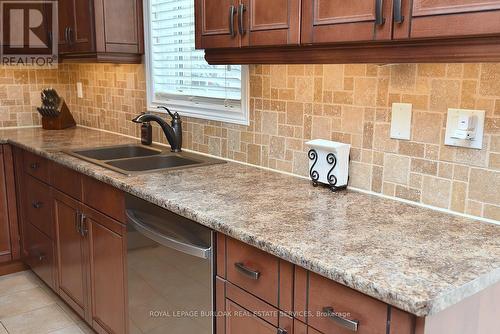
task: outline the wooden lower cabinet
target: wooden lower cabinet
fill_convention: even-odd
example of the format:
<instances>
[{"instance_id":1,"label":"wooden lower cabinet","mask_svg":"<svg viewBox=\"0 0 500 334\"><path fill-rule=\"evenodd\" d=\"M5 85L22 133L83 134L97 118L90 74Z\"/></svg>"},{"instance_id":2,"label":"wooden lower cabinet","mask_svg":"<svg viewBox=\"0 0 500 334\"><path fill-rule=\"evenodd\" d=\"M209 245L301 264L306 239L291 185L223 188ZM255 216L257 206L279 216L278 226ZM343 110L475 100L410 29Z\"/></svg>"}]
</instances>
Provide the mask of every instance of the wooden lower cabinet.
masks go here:
<instances>
[{"instance_id":1,"label":"wooden lower cabinet","mask_svg":"<svg viewBox=\"0 0 500 334\"><path fill-rule=\"evenodd\" d=\"M91 315L93 328L99 333L128 333L127 329L128 323L126 314L128 310L127 304L126 253L126 226L88 207L84 207L84 229L88 230L87 242L90 250L89 254L91 305Z\"/></svg>"},{"instance_id":2,"label":"wooden lower cabinet","mask_svg":"<svg viewBox=\"0 0 500 334\"><path fill-rule=\"evenodd\" d=\"M89 298L87 286L89 280L87 266L88 249L86 241L80 231L81 204L77 201L61 193L54 191L54 213L56 230L58 268L58 283L60 296L83 318L88 319L89 302Z\"/></svg>"},{"instance_id":3,"label":"wooden lower cabinet","mask_svg":"<svg viewBox=\"0 0 500 334\"><path fill-rule=\"evenodd\" d=\"M38 277L53 289L55 289L56 283L55 272L54 249L53 241L35 227L35 226L28 224L25 231L28 242L28 254L26 261L31 268L38 276Z\"/></svg>"},{"instance_id":4,"label":"wooden lower cabinet","mask_svg":"<svg viewBox=\"0 0 500 334\"><path fill-rule=\"evenodd\" d=\"M83 318L87 320L98 333L126 333L127 324L126 313L127 308L126 287L126 265L125 261L126 251L126 229L124 225L101 213L88 207L66 195L55 190L54 198L55 214L55 221L57 232L58 266L58 282L60 296Z\"/></svg>"},{"instance_id":5,"label":"wooden lower cabinet","mask_svg":"<svg viewBox=\"0 0 500 334\"><path fill-rule=\"evenodd\" d=\"M260 318L254 315L249 311L243 308L234 302L226 298L226 310L229 314L226 318L226 334L276 334L278 329Z\"/></svg>"}]
</instances>

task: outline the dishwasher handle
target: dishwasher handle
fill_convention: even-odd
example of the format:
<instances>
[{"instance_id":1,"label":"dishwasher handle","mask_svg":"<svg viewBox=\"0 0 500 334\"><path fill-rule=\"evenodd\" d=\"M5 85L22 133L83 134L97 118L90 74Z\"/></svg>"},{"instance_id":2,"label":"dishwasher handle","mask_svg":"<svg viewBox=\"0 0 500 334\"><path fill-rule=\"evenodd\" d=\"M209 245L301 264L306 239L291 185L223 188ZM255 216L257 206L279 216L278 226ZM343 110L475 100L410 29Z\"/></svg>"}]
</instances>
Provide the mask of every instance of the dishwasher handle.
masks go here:
<instances>
[{"instance_id":1,"label":"dishwasher handle","mask_svg":"<svg viewBox=\"0 0 500 334\"><path fill-rule=\"evenodd\" d=\"M169 236L167 236L156 230L152 227L146 224L139 219L135 214L133 210L126 210L126 215L128 223L132 225L136 230L145 236L160 244L164 246L178 251L189 255L204 259L210 259L212 251L212 247L207 248L199 247L179 241Z\"/></svg>"}]
</instances>

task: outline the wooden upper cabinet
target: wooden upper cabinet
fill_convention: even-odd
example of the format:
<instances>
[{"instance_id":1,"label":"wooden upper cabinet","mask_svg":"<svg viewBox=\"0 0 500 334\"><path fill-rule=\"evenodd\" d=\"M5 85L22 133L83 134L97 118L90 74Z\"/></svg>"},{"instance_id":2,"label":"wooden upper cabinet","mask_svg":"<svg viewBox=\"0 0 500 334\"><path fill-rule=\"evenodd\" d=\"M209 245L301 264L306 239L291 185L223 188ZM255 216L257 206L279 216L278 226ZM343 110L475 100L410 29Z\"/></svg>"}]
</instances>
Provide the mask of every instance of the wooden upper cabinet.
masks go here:
<instances>
[{"instance_id":1,"label":"wooden upper cabinet","mask_svg":"<svg viewBox=\"0 0 500 334\"><path fill-rule=\"evenodd\" d=\"M59 50L64 60L93 60L107 62L129 62L134 63L142 61L140 56L143 52L143 33L142 0L67 0L59 2Z\"/></svg>"},{"instance_id":2,"label":"wooden upper cabinet","mask_svg":"<svg viewBox=\"0 0 500 334\"><path fill-rule=\"evenodd\" d=\"M92 7L92 4L90 0L66 0L58 2L59 22L59 43L60 53L89 52L94 51Z\"/></svg>"},{"instance_id":3,"label":"wooden upper cabinet","mask_svg":"<svg viewBox=\"0 0 500 334\"><path fill-rule=\"evenodd\" d=\"M300 41L300 0L196 0L196 47L200 49L223 48L233 48L257 46L299 45Z\"/></svg>"},{"instance_id":4,"label":"wooden upper cabinet","mask_svg":"<svg viewBox=\"0 0 500 334\"><path fill-rule=\"evenodd\" d=\"M309 44L351 42L381 40L391 40L392 12L392 5L390 1L376 0L365 0L351 1L347 2L343 0L302 0L302 44Z\"/></svg>"},{"instance_id":5,"label":"wooden upper cabinet","mask_svg":"<svg viewBox=\"0 0 500 334\"><path fill-rule=\"evenodd\" d=\"M410 38L434 38L463 37L480 36L500 34L500 0L414 0L412 8Z\"/></svg>"},{"instance_id":6,"label":"wooden upper cabinet","mask_svg":"<svg viewBox=\"0 0 500 334\"><path fill-rule=\"evenodd\" d=\"M195 0L196 24L196 46L198 49L215 48L236 48L241 46L241 39L237 29L238 10L239 0Z\"/></svg>"},{"instance_id":7,"label":"wooden upper cabinet","mask_svg":"<svg viewBox=\"0 0 500 334\"><path fill-rule=\"evenodd\" d=\"M134 53L138 54L143 52L142 47L143 26L142 17L142 1L138 0L94 0L95 12L96 42L97 51L111 53Z\"/></svg>"},{"instance_id":8,"label":"wooden upper cabinet","mask_svg":"<svg viewBox=\"0 0 500 334\"><path fill-rule=\"evenodd\" d=\"M300 44L300 37L299 33L300 29L300 0L241 0L238 12L238 31L242 39L242 46L266 46L289 45L296 45Z\"/></svg>"}]
</instances>

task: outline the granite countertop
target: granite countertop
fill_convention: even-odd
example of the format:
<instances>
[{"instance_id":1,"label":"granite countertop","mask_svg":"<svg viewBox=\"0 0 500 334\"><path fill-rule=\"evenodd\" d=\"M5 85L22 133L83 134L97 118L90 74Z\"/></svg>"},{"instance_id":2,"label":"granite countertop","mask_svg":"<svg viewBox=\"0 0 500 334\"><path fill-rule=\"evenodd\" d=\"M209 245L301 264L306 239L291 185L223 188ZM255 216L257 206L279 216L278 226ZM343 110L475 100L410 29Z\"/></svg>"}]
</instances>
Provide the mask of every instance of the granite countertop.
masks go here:
<instances>
[{"instance_id":1,"label":"granite countertop","mask_svg":"<svg viewBox=\"0 0 500 334\"><path fill-rule=\"evenodd\" d=\"M334 193L324 188L314 188L307 180L231 162L205 167L145 174L137 176L125 176L60 152L65 149L132 143L138 142L128 137L82 128L51 132L35 128L30 129L0 130L0 140L26 149L74 169L265 251L418 316L434 314L500 281L500 226L464 218L353 191Z\"/></svg>"}]
</instances>

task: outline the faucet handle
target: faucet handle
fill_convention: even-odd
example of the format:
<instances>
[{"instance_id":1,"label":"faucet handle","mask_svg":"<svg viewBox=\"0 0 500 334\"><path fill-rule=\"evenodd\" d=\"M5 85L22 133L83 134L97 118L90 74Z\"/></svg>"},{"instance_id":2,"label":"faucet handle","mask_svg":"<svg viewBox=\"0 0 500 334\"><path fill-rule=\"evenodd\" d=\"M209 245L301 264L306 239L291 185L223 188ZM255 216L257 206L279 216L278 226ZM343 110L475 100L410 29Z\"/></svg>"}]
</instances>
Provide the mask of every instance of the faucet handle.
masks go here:
<instances>
[{"instance_id":1,"label":"faucet handle","mask_svg":"<svg viewBox=\"0 0 500 334\"><path fill-rule=\"evenodd\" d=\"M156 107L159 109L163 109L167 111L170 116L171 116L172 120L175 120L180 118L179 114L177 112L173 113L166 107L164 106L160 106Z\"/></svg>"}]
</instances>

